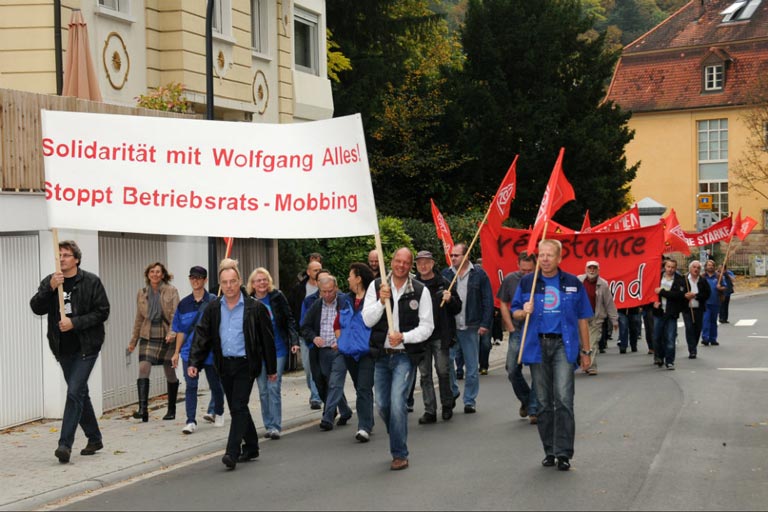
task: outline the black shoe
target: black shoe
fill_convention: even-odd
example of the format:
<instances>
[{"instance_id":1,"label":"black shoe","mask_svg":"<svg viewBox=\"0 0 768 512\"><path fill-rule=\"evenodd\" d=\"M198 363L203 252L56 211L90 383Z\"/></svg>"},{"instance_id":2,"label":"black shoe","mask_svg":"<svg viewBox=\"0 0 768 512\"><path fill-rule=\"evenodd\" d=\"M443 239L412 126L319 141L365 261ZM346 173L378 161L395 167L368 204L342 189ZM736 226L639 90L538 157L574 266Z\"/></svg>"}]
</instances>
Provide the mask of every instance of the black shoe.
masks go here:
<instances>
[{"instance_id":1,"label":"black shoe","mask_svg":"<svg viewBox=\"0 0 768 512\"><path fill-rule=\"evenodd\" d=\"M167 411L166 415L163 416L162 420L175 420L176 416L176 406L178 394L179 385L180 385L179 381L173 383L167 383L167 392L168 398Z\"/></svg>"},{"instance_id":2,"label":"black shoe","mask_svg":"<svg viewBox=\"0 0 768 512\"><path fill-rule=\"evenodd\" d=\"M465 405L464 408L464 413L467 414L472 414L476 413L476 407L472 405Z\"/></svg>"},{"instance_id":3,"label":"black shoe","mask_svg":"<svg viewBox=\"0 0 768 512\"><path fill-rule=\"evenodd\" d=\"M453 408L451 407L443 407L442 410L442 419L446 421L450 420L452 418L453 414Z\"/></svg>"},{"instance_id":4,"label":"black shoe","mask_svg":"<svg viewBox=\"0 0 768 512\"><path fill-rule=\"evenodd\" d=\"M606 352L607 351L603 348L600 348L599 351L600 354L602 354Z\"/></svg>"},{"instance_id":5,"label":"black shoe","mask_svg":"<svg viewBox=\"0 0 768 512\"><path fill-rule=\"evenodd\" d=\"M248 462L254 460L259 457L259 450L254 451L245 451L238 456L237 462ZM229 457L226 454L225 457Z\"/></svg>"},{"instance_id":6,"label":"black shoe","mask_svg":"<svg viewBox=\"0 0 768 512\"><path fill-rule=\"evenodd\" d=\"M638 352L638 348L636 346L632 346L634 347L631 347L631 352L636 353L634 352Z\"/></svg>"},{"instance_id":7,"label":"black shoe","mask_svg":"<svg viewBox=\"0 0 768 512\"><path fill-rule=\"evenodd\" d=\"M457 380L463 380L464 376L464 373L462 372L456 372L456 376Z\"/></svg>"},{"instance_id":8,"label":"black shoe","mask_svg":"<svg viewBox=\"0 0 768 512\"><path fill-rule=\"evenodd\" d=\"M313 410L318 410L322 409L322 402L312 401L310 403L310 408Z\"/></svg>"},{"instance_id":9,"label":"black shoe","mask_svg":"<svg viewBox=\"0 0 768 512\"><path fill-rule=\"evenodd\" d=\"M703 346L709 346L709 341L705 341L703 339L701 343L702 345Z\"/></svg>"},{"instance_id":10,"label":"black shoe","mask_svg":"<svg viewBox=\"0 0 768 512\"><path fill-rule=\"evenodd\" d=\"M232 456L228 454L225 454L222 458L222 462L228 469L233 470L235 469L237 462L237 460Z\"/></svg>"},{"instance_id":11,"label":"black shoe","mask_svg":"<svg viewBox=\"0 0 768 512\"><path fill-rule=\"evenodd\" d=\"M103 449L103 444L101 440L93 442L89 441L86 446L81 450L80 455L83 456L88 456L93 455L99 450Z\"/></svg>"},{"instance_id":12,"label":"black shoe","mask_svg":"<svg viewBox=\"0 0 768 512\"><path fill-rule=\"evenodd\" d=\"M419 418L418 423L421 424L429 424L436 423L437 419L436 414L424 413L424 415L423 416Z\"/></svg>"},{"instance_id":13,"label":"black shoe","mask_svg":"<svg viewBox=\"0 0 768 512\"><path fill-rule=\"evenodd\" d=\"M406 408L408 413L410 413L414 412L414 408L413 405L407 405L407 407Z\"/></svg>"},{"instance_id":14,"label":"black shoe","mask_svg":"<svg viewBox=\"0 0 768 512\"><path fill-rule=\"evenodd\" d=\"M653 363L659 367L663 366L663 360L655 358Z\"/></svg>"},{"instance_id":15,"label":"black shoe","mask_svg":"<svg viewBox=\"0 0 768 512\"><path fill-rule=\"evenodd\" d=\"M710 344L712 346L719 346L719 343L716 341L711 341Z\"/></svg>"},{"instance_id":16,"label":"black shoe","mask_svg":"<svg viewBox=\"0 0 768 512\"><path fill-rule=\"evenodd\" d=\"M688 358L691 359L696 359L697 357L697 355L695 354L689 354Z\"/></svg>"},{"instance_id":17,"label":"black shoe","mask_svg":"<svg viewBox=\"0 0 768 512\"><path fill-rule=\"evenodd\" d=\"M346 426L351 417L351 415L345 417L343 416L338 419L336 423L336 426Z\"/></svg>"},{"instance_id":18,"label":"black shoe","mask_svg":"<svg viewBox=\"0 0 768 512\"><path fill-rule=\"evenodd\" d=\"M71 455L71 449L66 447L62 445L57 448L54 453L61 464L69 463Z\"/></svg>"},{"instance_id":19,"label":"black shoe","mask_svg":"<svg viewBox=\"0 0 768 512\"><path fill-rule=\"evenodd\" d=\"M529 417L527 405L523 403L520 407L518 412L520 417L523 418Z\"/></svg>"},{"instance_id":20,"label":"black shoe","mask_svg":"<svg viewBox=\"0 0 768 512\"><path fill-rule=\"evenodd\" d=\"M320 422L319 427L321 430L325 431L329 431L333 430L333 425L331 422L325 421L324 420Z\"/></svg>"},{"instance_id":21,"label":"black shoe","mask_svg":"<svg viewBox=\"0 0 768 512\"><path fill-rule=\"evenodd\" d=\"M620 354L625 354L627 353L627 349L625 348L620 348L619 350Z\"/></svg>"},{"instance_id":22,"label":"black shoe","mask_svg":"<svg viewBox=\"0 0 768 512\"><path fill-rule=\"evenodd\" d=\"M551 455L547 455L541 462L542 466L547 467L551 467L555 466L556 462L555 456Z\"/></svg>"},{"instance_id":23,"label":"black shoe","mask_svg":"<svg viewBox=\"0 0 768 512\"><path fill-rule=\"evenodd\" d=\"M457 402L461 395L461 394L460 390L455 396L454 394L453 400L453 404L452 408L455 408Z\"/></svg>"},{"instance_id":24,"label":"black shoe","mask_svg":"<svg viewBox=\"0 0 768 512\"><path fill-rule=\"evenodd\" d=\"M571 466L569 460L569 458L567 457L562 456L557 458L557 466L558 470L563 471L567 471L569 470Z\"/></svg>"}]
</instances>

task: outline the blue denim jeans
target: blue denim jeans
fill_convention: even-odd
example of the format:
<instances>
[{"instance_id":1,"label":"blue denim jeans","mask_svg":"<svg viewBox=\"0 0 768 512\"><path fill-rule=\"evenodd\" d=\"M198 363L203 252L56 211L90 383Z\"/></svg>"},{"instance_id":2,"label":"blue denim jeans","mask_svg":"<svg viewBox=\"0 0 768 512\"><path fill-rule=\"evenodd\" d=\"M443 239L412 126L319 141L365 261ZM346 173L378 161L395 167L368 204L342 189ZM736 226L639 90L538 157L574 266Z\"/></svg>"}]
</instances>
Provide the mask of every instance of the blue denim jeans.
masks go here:
<instances>
[{"instance_id":1,"label":"blue denim jeans","mask_svg":"<svg viewBox=\"0 0 768 512\"><path fill-rule=\"evenodd\" d=\"M574 365L568 362L562 339L540 339L542 358L542 362L530 365L540 407L538 413L538 430L546 455L553 455L557 457L565 456L569 458L573 457L575 434L574 398Z\"/></svg>"},{"instance_id":2,"label":"blue denim jeans","mask_svg":"<svg viewBox=\"0 0 768 512\"><path fill-rule=\"evenodd\" d=\"M211 365L203 367L211 392L211 398L209 403L207 412L210 414L223 415L224 411L224 398L222 385L215 368ZM190 378L187 373L188 367L188 361L182 360L183 371L185 380L185 406L187 418L186 423L196 423L197 398L199 379L199 375L195 378Z\"/></svg>"},{"instance_id":3,"label":"blue denim jeans","mask_svg":"<svg viewBox=\"0 0 768 512\"><path fill-rule=\"evenodd\" d=\"M274 382L270 382L267 377L266 363L262 363L262 369L257 380L260 401L261 413L264 426L267 431L275 430L281 432L282 418L281 384L287 356L277 357L277 380Z\"/></svg>"},{"instance_id":4,"label":"blue denim jeans","mask_svg":"<svg viewBox=\"0 0 768 512\"><path fill-rule=\"evenodd\" d=\"M306 379L307 386L310 391L310 402L315 402L320 403L321 401L318 391L311 372L310 355L310 347L303 343L300 350L302 365L303 366Z\"/></svg>"},{"instance_id":5,"label":"blue denim jeans","mask_svg":"<svg viewBox=\"0 0 768 512\"><path fill-rule=\"evenodd\" d=\"M373 392L374 382L375 363L373 359L370 355L364 355L356 362L354 358L345 356L345 361L347 369L354 384L356 392L356 408L358 419L358 430L363 430L371 434L374 424L374 416L373 412L374 404L374 396Z\"/></svg>"},{"instance_id":6,"label":"blue denim jeans","mask_svg":"<svg viewBox=\"0 0 768 512\"><path fill-rule=\"evenodd\" d=\"M509 334L509 343L506 361L506 367L508 378L511 384L516 397L522 404L527 406L529 415L537 415L539 405L536 397L535 384L533 381L530 388L524 377L522 364L518 365L517 361L520 349L521 331L517 330Z\"/></svg>"},{"instance_id":7,"label":"blue denim jeans","mask_svg":"<svg viewBox=\"0 0 768 512\"><path fill-rule=\"evenodd\" d=\"M88 440L94 442L103 440L89 395L88 380L99 354L84 356L76 352L75 354L61 356L59 360L67 386L67 393L60 434L59 445L72 449L78 424L80 425Z\"/></svg>"},{"instance_id":8,"label":"blue denim jeans","mask_svg":"<svg viewBox=\"0 0 768 512\"><path fill-rule=\"evenodd\" d=\"M479 368L487 370L489 367L489 360L490 354L492 347L491 332L490 330L485 334L479 337Z\"/></svg>"},{"instance_id":9,"label":"blue denim jeans","mask_svg":"<svg viewBox=\"0 0 768 512\"><path fill-rule=\"evenodd\" d=\"M718 318L720 306L719 304L706 304L706 308L703 317L702 340L705 343L710 343L717 340L718 332Z\"/></svg>"},{"instance_id":10,"label":"blue denim jeans","mask_svg":"<svg viewBox=\"0 0 768 512\"><path fill-rule=\"evenodd\" d=\"M456 357L456 352L459 348L463 354L465 369L465 382L463 400L465 405L475 406L477 397L479 393L479 335L477 331L477 327L469 327L469 328L456 331L458 343L451 348L451 361L453 362ZM459 393L454 364L450 364L451 384L454 397Z\"/></svg>"},{"instance_id":11,"label":"blue denim jeans","mask_svg":"<svg viewBox=\"0 0 768 512\"><path fill-rule=\"evenodd\" d=\"M387 428L390 440L390 451L393 458L408 458L407 438L408 416L406 405L407 395L414 378L415 370L408 355L403 353L391 355L383 355L376 360L374 377L375 387L375 399L379 414Z\"/></svg>"},{"instance_id":12,"label":"blue denim jeans","mask_svg":"<svg viewBox=\"0 0 768 512\"><path fill-rule=\"evenodd\" d=\"M639 313L629 314L629 315L622 312L618 312L619 332L619 347L625 349L630 346L634 349L636 349L641 330L641 316Z\"/></svg>"},{"instance_id":13,"label":"blue denim jeans","mask_svg":"<svg viewBox=\"0 0 768 512\"><path fill-rule=\"evenodd\" d=\"M675 346L677 334L677 318L666 316L660 317L655 317L654 328L654 334L655 350L654 359L661 360L667 364L672 364L675 362L676 348Z\"/></svg>"},{"instance_id":14,"label":"blue denim jeans","mask_svg":"<svg viewBox=\"0 0 768 512\"><path fill-rule=\"evenodd\" d=\"M352 411L348 404L344 392L345 381L347 372L345 357L336 350L330 349L321 349L321 365L325 374L328 365L327 389L327 393L323 415L323 420L329 422L333 422L337 409L341 418L350 418L352 415Z\"/></svg>"}]
</instances>

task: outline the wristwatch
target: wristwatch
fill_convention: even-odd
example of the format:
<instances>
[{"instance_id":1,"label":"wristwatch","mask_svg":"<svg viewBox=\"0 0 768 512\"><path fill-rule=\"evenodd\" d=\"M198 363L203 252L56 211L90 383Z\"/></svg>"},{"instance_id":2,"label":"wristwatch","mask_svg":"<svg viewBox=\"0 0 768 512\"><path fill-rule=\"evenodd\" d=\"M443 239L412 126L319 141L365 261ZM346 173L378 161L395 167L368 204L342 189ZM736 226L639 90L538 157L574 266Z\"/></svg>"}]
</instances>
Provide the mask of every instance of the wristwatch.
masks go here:
<instances>
[{"instance_id":1,"label":"wristwatch","mask_svg":"<svg viewBox=\"0 0 768 512\"><path fill-rule=\"evenodd\" d=\"M592 350L582 350L584 349L580 350L581 355L590 356L592 354Z\"/></svg>"}]
</instances>

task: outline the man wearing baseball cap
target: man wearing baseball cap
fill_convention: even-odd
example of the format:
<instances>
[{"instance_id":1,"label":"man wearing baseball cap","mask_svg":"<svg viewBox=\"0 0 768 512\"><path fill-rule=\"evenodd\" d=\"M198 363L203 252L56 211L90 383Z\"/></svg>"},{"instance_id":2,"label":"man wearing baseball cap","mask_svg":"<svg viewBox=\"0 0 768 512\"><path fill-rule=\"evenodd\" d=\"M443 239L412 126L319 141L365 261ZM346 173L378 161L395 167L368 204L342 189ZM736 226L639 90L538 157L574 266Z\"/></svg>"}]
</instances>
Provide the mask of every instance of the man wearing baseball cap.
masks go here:
<instances>
[{"instance_id":1,"label":"man wearing baseball cap","mask_svg":"<svg viewBox=\"0 0 768 512\"><path fill-rule=\"evenodd\" d=\"M579 275L578 279L582 281L594 313L593 317L589 321L591 364L585 372L589 375L597 375L597 364L598 344L603 332L603 326L606 318L610 318L614 330L618 332L618 313L607 281L599 276L599 262L592 260L587 262L584 274Z\"/></svg>"},{"instance_id":2,"label":"man wearing baseball cap","mask_svg":"<svg viewBox=\"0 0 768 512\"><path fill-rule=\"evenodd\" d=\"M196 413L197 405L198 377L193 378L188 376L187 371L189 363L189 352L193 341L195 328L209 302L216 297L205 289L207 281L207 270L201 266L193 266L189 272L189 277L192 293L180 301L173 318L172 328L176 335L176 349L172 359L173 368L177 367L181 357L186 384L185 401L187 417L185 427L181 430L185 434L193 434L197 429ZM211 351L203 366L211 391L211 401L209 405L208 412L203 418L221 428L224 424L224 402L223 389L218 375L213 365L213 354Z\"/></svg>"},{"instance_id":3,"label":"man wearing baseball cap","mask_svg":"<svg viewBox=\"0 0 768 512\"><path fill-rule=\"evenodd\" d=\"M461 311L461 300L456 289L449 290L450 282L440 275L434 272L435 261L431 251L422 250L417 253L415 260L417 273L416 280L424 284L432 298L434 330L425 343L425 354L418 366L425 413L419 420L419 424L428 424L437 422L437 403L432 376L433 359L438 379L442 419L451 420L455 403L451 386L449 367L449 349L456 332L455 315ZM440 306L444 301L444 307Z\"/></svg>"}]
</instances>

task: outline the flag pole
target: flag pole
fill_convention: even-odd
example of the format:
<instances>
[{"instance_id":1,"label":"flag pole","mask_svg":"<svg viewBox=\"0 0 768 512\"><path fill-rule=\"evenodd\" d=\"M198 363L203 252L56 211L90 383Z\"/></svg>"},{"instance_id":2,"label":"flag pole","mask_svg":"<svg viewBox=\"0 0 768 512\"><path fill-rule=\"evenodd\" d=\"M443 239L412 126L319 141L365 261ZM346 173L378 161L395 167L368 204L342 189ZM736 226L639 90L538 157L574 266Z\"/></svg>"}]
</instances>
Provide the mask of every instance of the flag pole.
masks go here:
<instances>
[{"instance_id":1,"label":"flag pole","mask_svg":"<svg viewBox=\"0 0 768 512\"><path fill-rule=\"evenodd\" d=\"M685 277L687 291L690 293L691 289L690 288L690 284L689 279L690 271ZM693 308L690 303L690 299L689 302L689 307L691 315L692 323L696 324L695 323L695 318L693 310Z\"/></svg>"},{"instance_id":2,"label":"flag pole","mask_svg":"<svg viewBox=\"0 0 768 512\"><path fill-rule=\"evenodd\" d=\"M490 204L470 244L467 248L461 262L455 271L454 276L447 290L451 291L459 275L459 269L461 269L467 260L472 249L477 240L478 236L488 217L497 195L494 194ZM445 303L445 298L441 302L440 307L442 308Z\"/></svg>"},{"instance_id":3,"label":"flag pole","mask_svg":"<svg viewBox=\"0 0 768 512\"><path fill-rule=\"evenodd\" d=\"M379 262L380 275L382 279L383 283L386 278L386 270L384 261L382 244L381 239L380 232L377 230L374 234L378 260ZM395 332L393 321L393 316L391 303L388 299L385 303L385 307L389 331L391 333ZM388 282L387 284L391 286Z\"/></svg>"},{"instance_id":4,"label":"flag pole","mask_svg":"<svg viewBox=\"0 0 768 512\"><path fill-rule=\"evenodd\" d=\"M59 254L59 240L58 231L57 227L52 229L53 239L54 254L55 264L55 269L56 273L61 273L61 266ZM62 319L66 316L65 311L64 294L63 289L63 285L60 284L57 288L60 315L60 319Z\"/></svg>"},{"instance_id":5,"label":"flag pole","mask_svg":"<svg viewBox=\"0 0 768 512\"><path fill-rule=\"evenodd\" d=\"M522 336L517 360L517 364L521 364L522 356L530 318L530 314L526 314ZM535 295L535 291L540 268L539 258L536 258L536 264L533 279L529 303L533 303ZM548 226L548 220L545 221L542 233L542 240L546 239L546 234Z\"/></svg>"}]
</instances>

